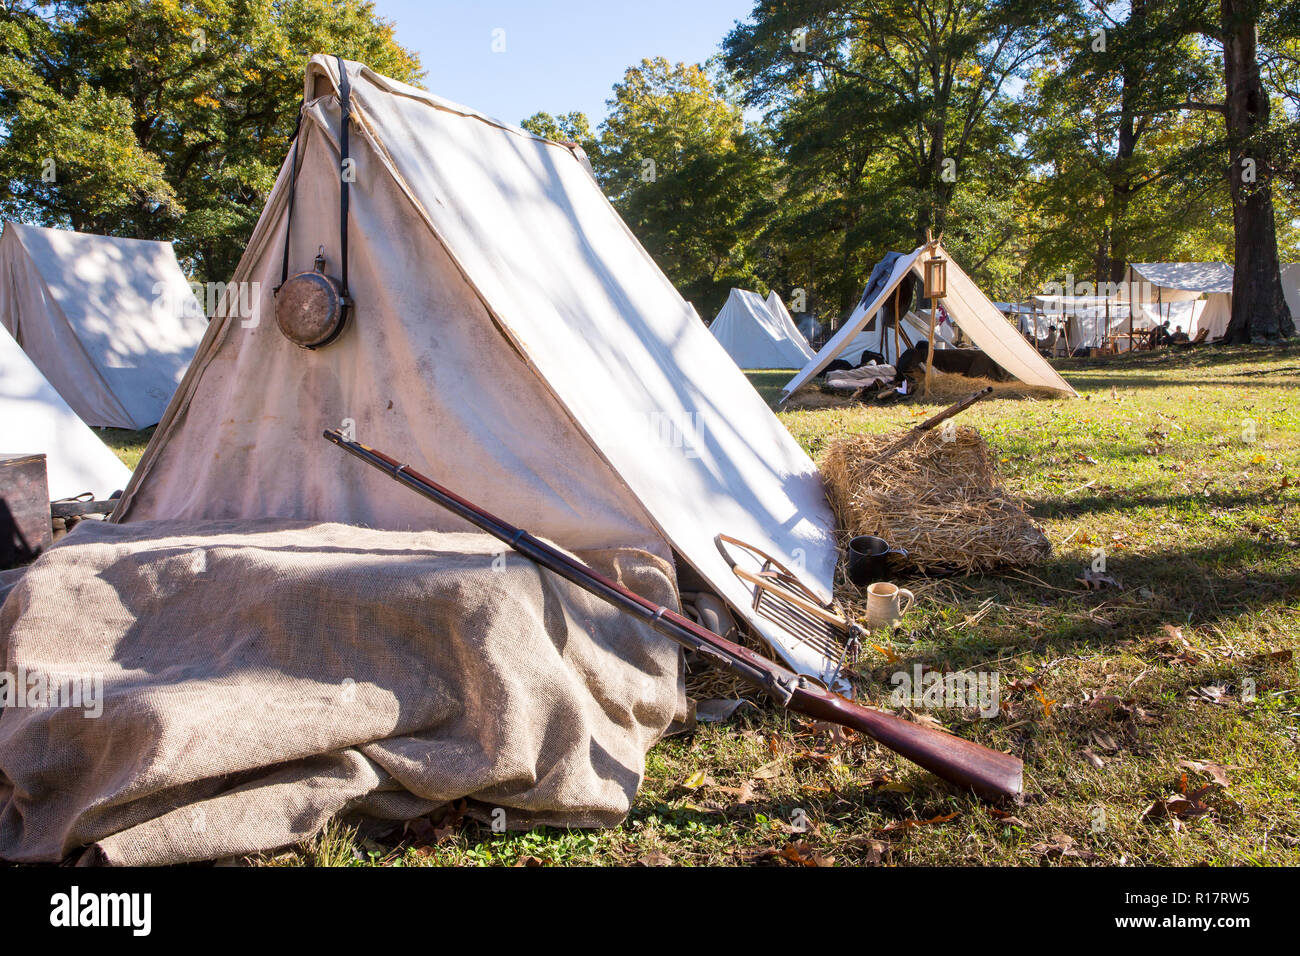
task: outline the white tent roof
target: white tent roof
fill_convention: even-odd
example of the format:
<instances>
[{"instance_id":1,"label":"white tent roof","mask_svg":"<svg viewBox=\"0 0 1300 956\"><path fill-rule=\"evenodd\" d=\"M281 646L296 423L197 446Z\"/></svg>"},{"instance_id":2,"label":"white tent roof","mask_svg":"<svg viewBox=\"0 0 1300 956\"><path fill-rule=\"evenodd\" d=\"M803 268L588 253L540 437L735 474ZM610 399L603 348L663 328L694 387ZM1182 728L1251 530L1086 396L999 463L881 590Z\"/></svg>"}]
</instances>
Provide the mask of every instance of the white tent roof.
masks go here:
<instances>
[{"instance_id":1,"label":"white tent roof","mask_svg":"<svg viewBox=\"0 0 1300 956\"><path fill-rule=\"evenodd\" d=\"M349 522L384 529L465 529L461 520L405 491L320 438L322 428L352 426L358 439L401 458L504 518L573 550L636 545L690 565L797 668L820 676L832 666L817 649L795 641L751 610L752 595L718 554L713 538L726 531L803 570L809 585L829 598L837 556L834 525L818 470L629 231L571 150L349 63L353 104L350 285L356 313L337 341L311 353L294 347L269 320L247 330L232 318L216 318L119 506L118 519L280 516ZM315 56L307 69L290 268L308 269L320 243L337 271L340 110L335 59ZM285 235L289 170L286 162L233 280L261 282L263 315L269 316Z\"/></svg>"},{"instance_id":2,"label":"white tent roof","mask_svg":"<svg viewBox=\"0 0 1300 956\"><path fill-rule=\"evenodd\" d=\"M1161 263L1130 263L1131 280L1143 280L1161 289L1201 293L1231 293L1233 282L1233 267L1222 262L1195 262L1175 263L1165 262Z\"/></svg>"},{"instance_id":3,"label":"white tent roof","mask_svg":"<svg viewBox=\"0 0 1300 956\"><path fill-rule=\"evenodd\" d=\"M807 358L811 358L814 353L809 345L809 339L804 329L796 322L783 301L776 291L771 290L764 303L781 326L786 330L786 334L795 340L807 353ZM812 328L815 324L815 320L810 316L805 316L805 328Z\"/></svg>"},{"instance_id":4,"label":"white tent roof","mask_svg":"<svg viewBox=\"0 0 1300 956\"><path fill-rule=\"evenodd\" d=\"M814 354L778 299L779 312L755 292L733 288L726 302L708 329L741 369L773 369L801 367Z\"/></svg>"},{"instance_id":5,"label":"white tent roof","mask_svg":"<svg viewBox=\"0 0 1300 956\"><path fill-rule=\"evenodd\" d=\"M72 410L45 378L7 331L0 329L0 455L6 456L44 453L47 457L48 491L53 501L90 492L100 499L125 488L131 472Z\"/></svg>"},{"instance_id":6,"label":"white tent roof","mask_svg":"<svg viewBox=\"0 0 1300 956\"><path fill-rule=\"evenodd\" d=\"M0 239L0 321L69 404L87 424L140 430L158 422L205 332L207 324L169 243L109 237L9 223Z\"/></svg>"},{"instance_id":7,"label":"white tent roof","mask_svg":"<svg viewBox=\"0 0 1300 956\"><path fill-rule=\"evenodd\" d=\"M947 261L947 296L943 301L944 308L958 328L994 362L1023 382L1075 394L1074 390L1056 371L1016 330L937 242L919 247L909 255L899 257L889 278L871 303L864 303L827 343L809 364L783 388L786 398L808 382L841 353L885 304L905 275L914 270L920 275L922 255L940 256Z\"/></svg>"}]
</instances>

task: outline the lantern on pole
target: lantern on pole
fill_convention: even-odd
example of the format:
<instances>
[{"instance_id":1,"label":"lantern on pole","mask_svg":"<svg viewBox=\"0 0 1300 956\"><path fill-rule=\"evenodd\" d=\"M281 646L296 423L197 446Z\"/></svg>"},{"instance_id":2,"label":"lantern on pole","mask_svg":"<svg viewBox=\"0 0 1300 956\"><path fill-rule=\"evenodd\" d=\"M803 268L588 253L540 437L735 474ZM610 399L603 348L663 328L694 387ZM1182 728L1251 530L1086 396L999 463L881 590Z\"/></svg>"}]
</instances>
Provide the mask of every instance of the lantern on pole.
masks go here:
<instances>
[{"instance_id":1,"label":"lantern on pole","mask_svg":"<svg viewBox=\"0 0 1300 956\"><path fill-rule=\"evenodd\" d=\"M946 298L946 259L941 256L933 256L924 261L923 269L924 295L926 299L932 300Z\"/></svg>"},{"instance_id":2,"label":"lantern on pole","mask_svg":"<svg viewBox=\"0 0 1300 956\"><path fill-rule=\"evenodd\" d=\"M939 307L939 300L946 297L946 258L940 255L934 255L924 260L923 267L923 287L924 295L930 306L929 334L925 370L924 389L926 397L930 396L936 322Z\"/></svg>"}]
</instances>

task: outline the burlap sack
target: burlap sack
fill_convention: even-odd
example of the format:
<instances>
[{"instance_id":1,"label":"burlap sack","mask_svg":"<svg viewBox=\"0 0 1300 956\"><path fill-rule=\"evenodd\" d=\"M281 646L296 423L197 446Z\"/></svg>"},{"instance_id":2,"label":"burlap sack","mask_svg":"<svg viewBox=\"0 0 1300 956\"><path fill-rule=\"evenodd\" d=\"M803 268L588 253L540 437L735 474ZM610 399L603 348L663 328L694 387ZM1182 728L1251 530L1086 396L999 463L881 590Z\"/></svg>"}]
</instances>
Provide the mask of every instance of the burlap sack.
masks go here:
<instances>
[{"instance_id":1,"label":"burlap sack","mask_svg":"<svg viewBox=\"0 0 1300 956\"><path fill-rule=\"evenodd\" d=\"M412 818L460 797L505 810L506 825L608 826L623 819L643 776L645 752L686 709L680 655L675 645L638 622L481 535L383 532L340 525L293 522L85 523L28 570L0 610L0 664L9 676L55 675L48 687L83 688L80 700L65 691L61 706L9 706L0 715L0 857L16 861L56 861L91 843L110 864L159 864L248 854L306 840L334 815L346 811L394 819ZM672 567L644 552L623 550L581 556L650 600L677 606ZM96 679L102 680L101 716L91 700Z\"/></svg>"}]
</instances>

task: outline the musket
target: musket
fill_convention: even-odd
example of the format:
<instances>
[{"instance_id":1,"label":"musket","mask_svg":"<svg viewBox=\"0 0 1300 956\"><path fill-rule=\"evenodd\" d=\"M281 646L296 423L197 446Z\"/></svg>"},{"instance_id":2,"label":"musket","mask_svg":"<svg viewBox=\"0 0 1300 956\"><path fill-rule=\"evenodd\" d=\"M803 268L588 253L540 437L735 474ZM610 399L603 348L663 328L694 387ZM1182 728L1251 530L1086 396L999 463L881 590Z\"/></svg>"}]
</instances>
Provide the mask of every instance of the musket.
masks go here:
<instances>
[{"instance_id":1,"label":"musket","mask_svg":"<svg viewBox=\"0 0 1300 956\"><path fill-rule=\"evenodd\" d=\"M510 524L383 453L344 437L338 430L326 430L324 438L501 541L520 554L649 625L653 629L716 666L738 676L770 694L786 708L809 717L857 730L947 781L994 800L1019 794L1022 786L1022 763L1018 758L844 698L817 683L720 636L676 612L644 598L525 531Z\"/></svg>"},{"instance_id":2,"label":"musket","mask_svg":"<svg viewBox=\"0 0 1300 956\"><path fill-rule=\"evenodd\" d=\"M874 458L874 463L879 464L892 457L919 439L921 435L968 408L994 391L993 386L987 386L966 397L912 428L899 439Z\"/></svg>"}]
</instances>

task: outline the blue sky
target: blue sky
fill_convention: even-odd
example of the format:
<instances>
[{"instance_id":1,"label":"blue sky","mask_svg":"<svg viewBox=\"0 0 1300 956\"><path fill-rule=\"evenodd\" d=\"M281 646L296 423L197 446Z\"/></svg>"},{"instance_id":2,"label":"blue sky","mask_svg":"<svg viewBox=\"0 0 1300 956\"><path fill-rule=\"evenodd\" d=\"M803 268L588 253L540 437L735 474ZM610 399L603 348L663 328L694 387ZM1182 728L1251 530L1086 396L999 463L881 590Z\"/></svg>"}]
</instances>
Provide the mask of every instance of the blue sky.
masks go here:
<instances>
[{"instance_id":1,"label":"blue sky","mask_svg":"<svg viewBox=\"0 0 1300 956\"><path fill-rule=\"evenodd\" d=\"M701 62L714 54L735 21L748 18L754 0L516 0L447 1L443 0L375 0L378 15L395 23L397 41L418 53L426 73L424 84L431 92L514 124L540 110L556 114L578 109L587 113L595 127L605 115L605 101L626 68L646 57L663 56L672 61ZM494 30L504 30L504 52L493 52Z\"/></svg>"}]
</instances>

